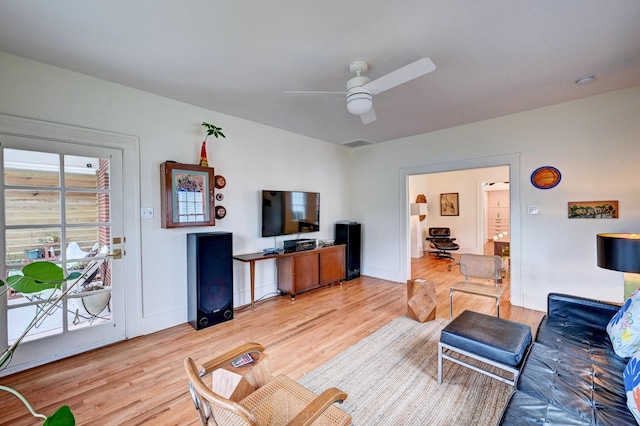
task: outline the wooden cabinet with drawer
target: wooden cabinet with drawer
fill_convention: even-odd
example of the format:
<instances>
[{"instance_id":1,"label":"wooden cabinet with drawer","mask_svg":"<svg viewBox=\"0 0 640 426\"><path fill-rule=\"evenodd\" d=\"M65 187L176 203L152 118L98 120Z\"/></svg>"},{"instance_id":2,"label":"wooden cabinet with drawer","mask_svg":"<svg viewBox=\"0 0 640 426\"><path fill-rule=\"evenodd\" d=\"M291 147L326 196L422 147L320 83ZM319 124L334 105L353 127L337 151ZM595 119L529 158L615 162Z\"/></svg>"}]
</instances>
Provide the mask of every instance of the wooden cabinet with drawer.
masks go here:
<instances>
[{"instance_id":1,"label":"wooden cabinet with drawer","mask_svg":"<svg viewBox=\"0 0 640 426\"><path fill-rule=\"evenodd\" d=\"M281 292L290 294L293 299L296 294L315 288L337 282L341 283L345 276L345 245L332 246L319 248L313 250L290 253L290 254L278 256L277 260L278 280L278 288Z\"/></svg>"}]
</instances>

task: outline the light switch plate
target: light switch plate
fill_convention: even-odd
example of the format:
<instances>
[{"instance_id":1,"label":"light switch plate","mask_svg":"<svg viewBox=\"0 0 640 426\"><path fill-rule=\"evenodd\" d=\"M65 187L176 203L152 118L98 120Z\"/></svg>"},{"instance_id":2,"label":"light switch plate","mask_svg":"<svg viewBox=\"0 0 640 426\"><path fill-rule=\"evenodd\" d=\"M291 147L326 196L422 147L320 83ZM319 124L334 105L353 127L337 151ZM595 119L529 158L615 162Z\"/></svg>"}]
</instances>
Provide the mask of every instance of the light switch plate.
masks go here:
<instances>
[{"instance_id":1,"label":"light switch plate","mask_svg":"<svg viewBox=\"0 0 640 426\"><path fill-rule=\"evenodd\" d=\"M152 208L141 208L141 218L144 219L152 219L154 216L154 209Z\"/></svg>"},{"instance_id":2,"label":"light switch plate","mask_svg":"<svg viewBox=\"0 0 640 426\"><path fill-rule=\"evenodd\" d=\"M537 215L540 213L540 209L539 205L528 205L528 214L531 215Z\"/></svg>"}]
</instances>

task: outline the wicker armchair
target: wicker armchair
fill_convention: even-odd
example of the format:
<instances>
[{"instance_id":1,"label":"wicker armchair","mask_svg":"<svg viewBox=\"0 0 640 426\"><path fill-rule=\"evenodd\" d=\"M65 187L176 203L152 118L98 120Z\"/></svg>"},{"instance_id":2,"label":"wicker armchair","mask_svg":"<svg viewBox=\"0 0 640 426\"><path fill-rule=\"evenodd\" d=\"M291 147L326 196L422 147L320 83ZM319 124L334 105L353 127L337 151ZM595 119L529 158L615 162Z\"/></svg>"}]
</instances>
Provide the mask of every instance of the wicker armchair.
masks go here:
<instances>
[{"instance_id":1,"label":"wicker armchair","mask_svg":"<svg viewBox=\"0 0 640 426\"><path fill-rule=\"evenodd\" d=\"M256 343L248 343L229 351L205 363L199 368L191 358L185 359L184 364L188 376L190 393L202 426L249 425L253 426L266 425L274 426L281 425L338 425L347 426L351 424L351 416L333 405L334 402L342 402L348 395L335 387L328 389L318 396L288 377L281 375L274 378L266 377L264 368L252 373L245 367L240 367L236 370L246 375L240 379L235 381L224 375L216 374L217 371L233 374L235 370L229 362L249 353L253 353L257 363L266 364L264 347ZM212 387L207 386L203 380L207 376L211 376ZM228 392L217 393L214 389L224 389ZM233 383L233 389L229 389L229 383ZM219 393L229 393L227 397Z\"/></svg>"}]
</instances>

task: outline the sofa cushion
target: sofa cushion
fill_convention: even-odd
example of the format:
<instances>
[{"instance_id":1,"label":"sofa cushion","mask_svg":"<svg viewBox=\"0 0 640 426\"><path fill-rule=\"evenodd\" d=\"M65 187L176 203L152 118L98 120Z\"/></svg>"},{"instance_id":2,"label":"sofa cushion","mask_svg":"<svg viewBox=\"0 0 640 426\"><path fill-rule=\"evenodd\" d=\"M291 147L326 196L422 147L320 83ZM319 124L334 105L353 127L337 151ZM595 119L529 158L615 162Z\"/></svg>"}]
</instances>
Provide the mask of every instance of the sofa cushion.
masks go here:
<instances>
[{"instance_id":1,"label":"sofa cushion","mask_svg":"<svg viewBox=\"0 0 640 426\"><path fill-rule=\"evenodd\" d=\"M594 363L606 368L610 369L618 374L622 373L627 363L627 359L622 358L615 354L606 330L588 326L570 321L564 318L545 316L539 325L535 341L560 351Z\"/></svg>"},{"instance_id":2,"label":"sofa cushion","mask_svg":"<svg viewBox=\"0 0 640 426\"><path fill-rule=\"evenodd\" d=\"M638 423L640 425L640 352L636 352L629 361L627 366L624 371L624 381L627 398L627 405Z\"/></svg>"},{"instance_id":3,"label":"sofa cushion","mask_svg":"<svg viewBox=\"0 0 640 426\"><path fill-rule=\"evenodd\" d=\"M498 424L502 426L556 425L571 426L579 426L592 425L589 421L575 417L565 411L546 402L520 391L515 391L511 396Z\"/></svg>"},{"instance_id":4,"label":"sofa cushion","mask_svg":"<svg viewBox=\"0 0 640 426\"><path fill-rule=\"evenodd\" d=\"M554 318L560 318L594 328L605 330L607 325L611 319L619 309L619 305L587 298L555 293L548 294L548 316Z\"/></svg>"},{"instance_id":5,"label":"sofa cushion","mask_svg":"<svg viewBox=\"0 0 640 426\"><path fill-rule=\"evenodd\" d=\"M640 347L640 292L636 289L630 296L619 310L608 323L606 330L611 340L614 350L619 356L627 358L632 356Z\"/></svg>"},{"instance_id":6,"label":"sofa cushion","mask_svg":"<svg viewBox=\"0 0 640 426\"><path fill-rule=\"evenodd\" d=\"M635 420L627 406L622 371L615 371L539 343L534 343L528 355L517 384L517 389L541 401L549 406L565 411L572 417L597 425L616 425L635 424Z\"/></svg>"}]
</instances>

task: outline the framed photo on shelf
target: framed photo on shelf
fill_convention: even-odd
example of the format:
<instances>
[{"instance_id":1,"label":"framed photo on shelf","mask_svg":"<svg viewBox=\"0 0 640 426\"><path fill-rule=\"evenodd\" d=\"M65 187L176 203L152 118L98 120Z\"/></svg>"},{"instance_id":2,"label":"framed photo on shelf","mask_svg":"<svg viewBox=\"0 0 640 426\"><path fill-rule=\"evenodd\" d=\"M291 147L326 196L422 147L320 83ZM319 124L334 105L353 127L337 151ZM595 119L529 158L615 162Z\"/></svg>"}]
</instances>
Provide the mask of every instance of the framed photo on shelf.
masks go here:
<instances>
[{"instance_id":1,"label":"framed photo on shelf","mask_svg":"<svg viewBox=\"0 0 640 426\"><path fill-rule=\"evenodd\" d=\"M458 193L441 193L440 196L440 210L441 216L459 216L459 202Z\"/></svg>"},{"instance_id":2,"label":"framed photo on shelf","mask_svg":"<svg viewBox=\"0 0 640 426\"><path fill-rule=\"evenodd\" d=\"M214 169L195 165L166 162L160 165L161 177L161 224L163 228L189 227L196 226L215 226L214 203Z\"/></svg>"}]
</instances>

